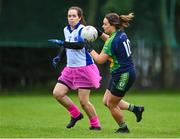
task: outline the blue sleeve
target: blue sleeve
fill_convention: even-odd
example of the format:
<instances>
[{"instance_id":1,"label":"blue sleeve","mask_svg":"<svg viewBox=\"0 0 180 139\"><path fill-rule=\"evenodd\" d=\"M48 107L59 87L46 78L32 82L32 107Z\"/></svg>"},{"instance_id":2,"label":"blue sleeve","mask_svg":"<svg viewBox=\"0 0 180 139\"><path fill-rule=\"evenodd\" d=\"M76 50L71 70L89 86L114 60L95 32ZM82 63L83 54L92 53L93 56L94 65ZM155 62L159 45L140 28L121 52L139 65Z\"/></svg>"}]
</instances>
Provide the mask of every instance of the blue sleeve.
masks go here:
<instances>
[{"instance_id":1,"label":"blue sleeve","mask_svg":"<svg viewBox=\"0 0 180 139\"><path fill-rule=\"evenodd\" d=\"M84 40L81 36L81 34L83 27L79 30L78 35L78 42L84 42Z\"/></svg>"}]
</instances>

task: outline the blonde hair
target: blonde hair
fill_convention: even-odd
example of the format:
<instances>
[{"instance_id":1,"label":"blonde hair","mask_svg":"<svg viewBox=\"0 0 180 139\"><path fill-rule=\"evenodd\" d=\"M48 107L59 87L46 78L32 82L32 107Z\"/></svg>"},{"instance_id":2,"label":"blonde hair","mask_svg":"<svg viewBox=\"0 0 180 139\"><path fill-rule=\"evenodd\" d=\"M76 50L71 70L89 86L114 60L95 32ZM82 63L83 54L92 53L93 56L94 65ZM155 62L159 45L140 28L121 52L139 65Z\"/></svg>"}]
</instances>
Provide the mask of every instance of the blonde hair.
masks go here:
<instances>
[{"instance_id":1,"label":"blonde hair","mask_svg":"<svg viewBox=\"0 0 180 139\"><path fill-rule=\"evenodd\" d=\"M110 25L112 25L116 27L117 28L119 28L123 30L128 27L129 27L130 23L129 25L129 21L131 21L133 19L134 15L134 13L130 13L127 15L119 15L116 13L110 13L106 15L105 18L109 21Z\"/></svg>"}]
</instances>

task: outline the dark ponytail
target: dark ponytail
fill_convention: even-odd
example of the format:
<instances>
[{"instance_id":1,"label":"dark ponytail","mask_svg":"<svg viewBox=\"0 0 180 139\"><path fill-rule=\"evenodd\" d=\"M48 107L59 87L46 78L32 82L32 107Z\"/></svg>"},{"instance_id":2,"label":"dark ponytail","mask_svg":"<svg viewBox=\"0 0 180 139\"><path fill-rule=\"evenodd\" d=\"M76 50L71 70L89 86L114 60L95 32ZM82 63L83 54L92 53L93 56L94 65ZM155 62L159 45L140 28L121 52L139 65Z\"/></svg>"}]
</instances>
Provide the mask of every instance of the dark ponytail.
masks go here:
<instances>
[{"instance_id":1,"label":"dark ponytail","mask_svg":"<svg viewBox=\"0 0 180 139\"><path fill-rule=\"evenodd\" d=\"M131 21L134 16L134 15L135 14L131 13L127 15L119 15L116 13L110 13L106 15L105 18L109 21L110 25L116 26L115 27L123 30L129 26L129 21Z\"/></svg>"}]
</instances>

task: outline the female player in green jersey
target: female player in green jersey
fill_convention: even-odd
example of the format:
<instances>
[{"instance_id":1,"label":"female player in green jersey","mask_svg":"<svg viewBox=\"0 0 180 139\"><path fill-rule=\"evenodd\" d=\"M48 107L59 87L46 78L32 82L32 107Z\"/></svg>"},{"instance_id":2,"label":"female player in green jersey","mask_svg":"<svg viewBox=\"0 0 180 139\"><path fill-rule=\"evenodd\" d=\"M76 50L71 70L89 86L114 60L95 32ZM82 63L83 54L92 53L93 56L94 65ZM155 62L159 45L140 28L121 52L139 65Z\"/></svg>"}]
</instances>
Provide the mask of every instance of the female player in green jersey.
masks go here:
<instances>
[{"instance_id":1,"label":"female player in green jersey","mask_svg":"<svg viewBox=\"0 0 180 139\"><path fill-rule=\"evenodd\" d=\"M132 54L128 37L124 31L124 29L128 27L129 25L129 21L135 16L131 13L128 15L119 15L116 13L110 13L105 16L105 17L103 21L103 28L105 33L102 33L99 29L98 31L98 35L104 40L106 40L102 50L100 54L99 54L95 51L87 44L86 47L89 51L91 55L97 63L101 64L107 61L108 60L111 62L110 67L111 78L108 86L105 92L103 100L104 104L108 107L111 113L111 114L119 126L119 127L116 132L121 133L127 133L130 131L129 130L124 120L124 116L123 115L122 110L127 109L131 111L136 115L137 121L138 123L142 118L142 114L144 110L144 106L137 106L130 104L123 100L123 98L126 93L131 87L133 84L135 80L135 70L134 65L132 59ZM108 38L105 34L109 34Z\"/></svg>"}]
</instances>

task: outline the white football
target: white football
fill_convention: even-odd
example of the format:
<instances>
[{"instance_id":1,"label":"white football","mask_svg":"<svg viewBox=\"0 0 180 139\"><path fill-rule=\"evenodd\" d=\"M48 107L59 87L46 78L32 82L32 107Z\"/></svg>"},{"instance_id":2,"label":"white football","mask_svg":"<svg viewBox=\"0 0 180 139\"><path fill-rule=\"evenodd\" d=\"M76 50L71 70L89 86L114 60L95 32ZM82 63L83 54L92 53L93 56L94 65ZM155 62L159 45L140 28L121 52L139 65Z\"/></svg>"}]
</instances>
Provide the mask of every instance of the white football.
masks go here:
<instances>
[{"instance_id":1,"label":"white football","mask_svg":"<svg viewBox=\"0 0 180 139\"><path fill-rule=\"evenodd\" d=\"M95 27L89 25L87 26L86 26L82 29L81 36L84 40L88 40L86 41L92 42L96 40L98 36L98 33Z\"/></svg>"}]
</instances>

